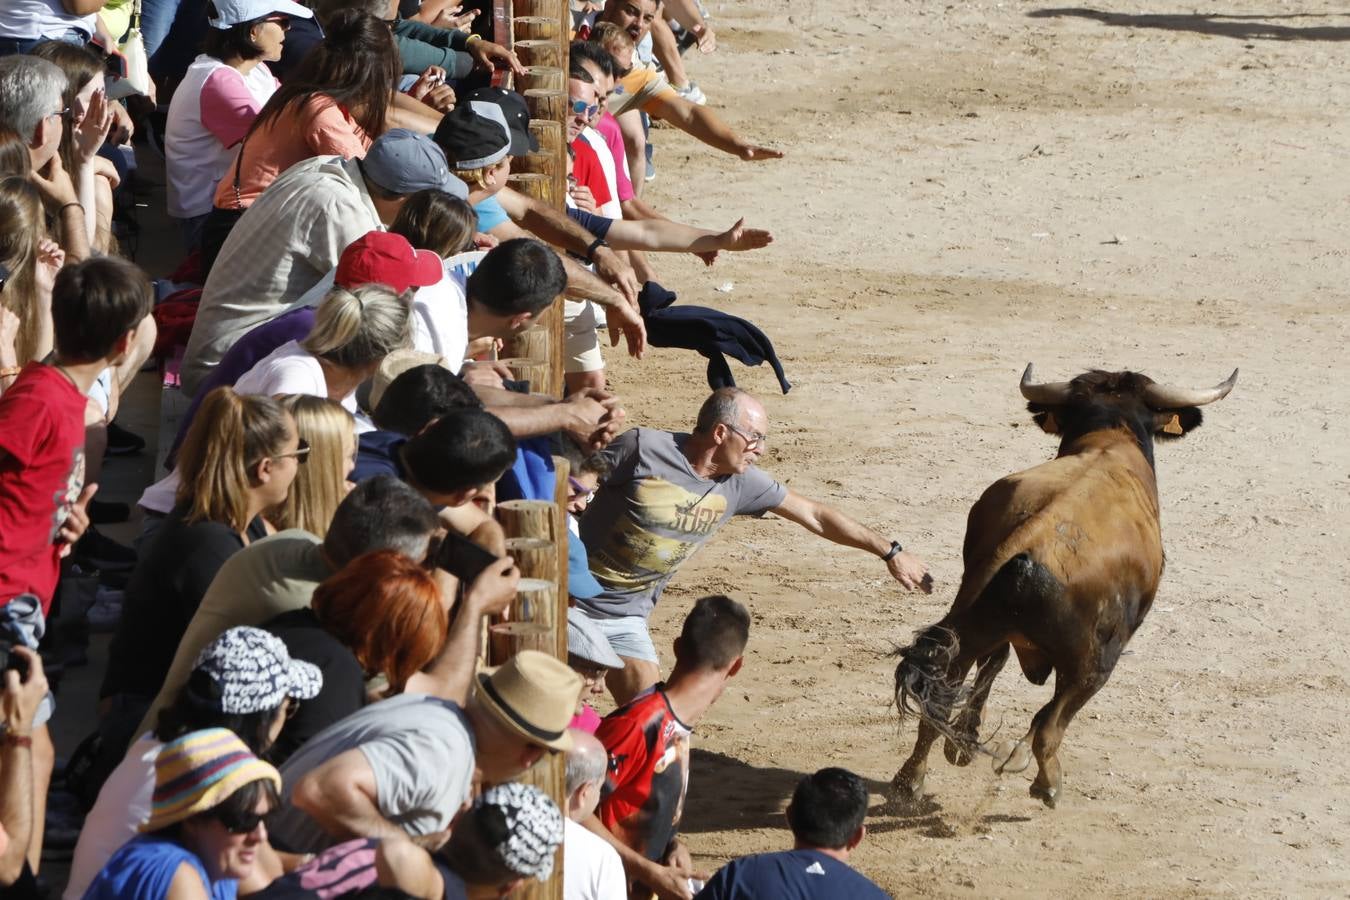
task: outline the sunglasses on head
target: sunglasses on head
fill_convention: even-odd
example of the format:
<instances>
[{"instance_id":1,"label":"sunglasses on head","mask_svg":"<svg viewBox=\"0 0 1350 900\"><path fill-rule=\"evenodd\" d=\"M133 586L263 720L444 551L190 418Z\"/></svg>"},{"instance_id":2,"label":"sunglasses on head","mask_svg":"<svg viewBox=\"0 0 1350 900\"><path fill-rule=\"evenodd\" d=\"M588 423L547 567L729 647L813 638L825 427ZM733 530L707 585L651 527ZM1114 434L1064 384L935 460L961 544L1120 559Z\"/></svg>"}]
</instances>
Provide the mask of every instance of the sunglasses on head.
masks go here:
<instances>
[{"instance_id":1,"label":"sunglasses on head","mask_svg":"<svg viewBox=\"0 0 1350 900\"><path fill-rule=\"evenodd\" d=\"M579 115L583 115L588 119L593 117L599 112L599 104L587 104L584 100L572 99L571 102L572 113Z\"/></svg>"}]
</instances>

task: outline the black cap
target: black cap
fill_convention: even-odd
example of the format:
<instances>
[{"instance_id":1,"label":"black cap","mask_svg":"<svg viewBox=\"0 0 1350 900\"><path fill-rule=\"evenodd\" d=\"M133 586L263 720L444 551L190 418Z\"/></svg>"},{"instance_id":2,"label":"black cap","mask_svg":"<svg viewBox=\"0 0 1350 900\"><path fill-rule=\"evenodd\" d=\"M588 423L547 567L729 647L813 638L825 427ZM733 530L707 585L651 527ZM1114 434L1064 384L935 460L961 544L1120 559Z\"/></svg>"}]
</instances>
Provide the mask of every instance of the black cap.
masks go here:
<instances>
[{"instance_id":1,"label":"black cap","mask_svg":"<svg viewBox=\"0 0 1350 900\"><path fill-rule=\"evenodd\" d=\"M444 115L433 136L433 140L444 152L450 167L461 170L476 169L494 165L513 152L513 136L500 108L496 104L464 101Z\"/></svg>"},{"instance_id":2,"label":"black cap","mask_svg":"<svg viewBox=\"0 0 1350 900\"><path fill-rule=\"evenodd\" d=\"M539 150L537 140L529 131L530 115L523 97L520 93L502 88L484 87L473 91L464 99L469 102L476 101L492 103L500 107L512 134L512 140L510 152L511 156L522 156Z\"/></svg>"}]
</instances>

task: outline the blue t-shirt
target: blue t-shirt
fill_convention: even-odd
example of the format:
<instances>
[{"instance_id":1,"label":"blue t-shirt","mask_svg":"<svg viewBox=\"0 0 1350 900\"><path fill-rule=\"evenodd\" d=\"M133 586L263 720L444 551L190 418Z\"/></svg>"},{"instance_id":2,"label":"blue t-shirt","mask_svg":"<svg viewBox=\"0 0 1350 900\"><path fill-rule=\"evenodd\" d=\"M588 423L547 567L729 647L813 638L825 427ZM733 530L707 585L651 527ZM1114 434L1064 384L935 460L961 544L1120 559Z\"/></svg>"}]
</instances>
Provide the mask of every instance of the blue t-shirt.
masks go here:
<instances>
[{"instance_id":1,"label":"blue t-shirt","mask_svg":"<svg viewBox=\"0 0 1350 900\"><path fill-rule=\"evenodd\" d=\"M186 862L195 868L213 900L236 900L237 883L233 878L212 883L199 858L176 842L144 834L130 841L113 854L83 896L84 900L160 900L168 894L170 885L180 865Z\"/></svg>"},{"instance_id":2,"label":"blue t-shirt","mask_svg":"<svg viewBox=\"0 0 1350 900\"><path fill-rule=\"evenodd\" d=\"M489 232L494 228L508 221L509 217L495 196L491 196L472 206L477 216L477 231L485 233Z\"/></svg>"},{"instance_id":3,"label":"blue t-shirt","mask_svg":"<svg viewBox=\"0 0 1350 900\"><path fill-rule=\"evenodd\" d=\"M886 900L889 895L846 864L816 850L793 850L749 856L734 860L717 872L696 896L695 900L761 900L768 897L777 900Z\"/></svg>"}]
</instances>

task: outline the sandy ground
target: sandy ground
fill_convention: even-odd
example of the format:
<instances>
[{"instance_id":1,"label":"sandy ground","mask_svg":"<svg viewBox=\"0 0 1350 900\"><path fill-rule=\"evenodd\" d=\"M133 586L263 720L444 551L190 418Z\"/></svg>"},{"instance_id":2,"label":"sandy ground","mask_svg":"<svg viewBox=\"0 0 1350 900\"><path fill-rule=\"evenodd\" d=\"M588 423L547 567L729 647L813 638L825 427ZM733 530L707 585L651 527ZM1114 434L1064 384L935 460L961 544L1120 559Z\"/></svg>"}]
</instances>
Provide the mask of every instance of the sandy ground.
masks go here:
<instances>
[{"instance_id":1,"label":"sandy ground","mask_svg":"<svg viewBox=\"0 0 1350 900\"><path fill-rule=\"evenodd\" d=\"M746 669L700 728L684 829L705 864L789 843L780 812L799 774L836 763L865 774L875 790L869 837L853 858L860 869L897 896L1328 896L1348 893L1347 758L1339 737L1350 706L1343 606L1350 456L1345 399L1350 227L1344 215L1350 142L1341 42L1350 39L1350 15L1330 7L1234 1L1218 17L1127 4L1097 11L1044 9L1040 4L745 0L714 6L721 49L690 64L694 78L741 131L787 150L781 163L743 164L666 129L655 134L659 172L649 197L670 214L711 226L745 215L778 236L771 249L703 271L693 258L657 261L680 299L734 311L760 324L774 338L796 388L780 397L768 369L736 371L768 404L773 442L762 465L797 490L841 506L925 556L939 583L932 598L903 594L877 562L772 519L734 522L674 583L653 618L659 646L667 647L693 597L722 590L748 602L755 617ZM1155 606L1107 686L1075 720L1064 741L1065 791L1055 811L1027 796L1033 772L998 779L985 761L955 770L934 753L924 814L900 818L884 811L883 791L914 740L913 725L897 729L886 651L944 613L955 591L966 510L991 479L1050 458L1056 444L1031 425L1015 385L1028 360L1049 380L1097 367L1142 370L1161 380L1207 387L1242 369L1233 396L1208 409L1204 427L1157 452L1168 566ZM612 380L638 423L686 428L706 389L701 358L660 349L640 364L615 358ZM1008 666L993 692L987 721L1014 737L1049 695Z\"/></svg>"},{"instance_id":2,"label":"sandy ground","mask_svg":"<svg viewBox=\"0 0 1350 900\"><path fill-rule=\"evenodd\" d=\"M689 603L704 592L725 591L748 603L756 617L746 669L699 729L684 829L703 864L788 845L781 811L800 773L842 764L869 778L875 806L855 865L897 896L1322 896L1347 894L1350 766L1340 735L1350 707L1344 600L1346 535L1350 532L1350 438L1345 399L1350 227L1344 215L1350 142L1341 42L1350 39L1350 16L1338 9L1236 0L1221 18L1124 5L1105 11L1048 12L1037 4L743 0L713 5L722 49L691 62L692 73L738 129L789 152L780 163L740 164L667 129L657 133L659 174L648 196L675 217L720 226L743 214L778 236L771 249L704 269L693 258L657 260L663 278L684 300L731 310L758 322L774 338L796 388L780 397L768 369L736 371L769 405L772 441L763 466L799 491L841 506L926 557L939 583L932 598L903 594L877 562L772 519L735 522L679 576L653 618L659 644L667 648ZM1032 773L997 778L984 760L953 770L935 752L928 782L932 807L904 818L885 811L883 791L914 740L890 709L893 665L885 653L943 614L955 591L966 510L991 479L1050 458L1055 442L1030 425L1015 384L1027 360L1053 380L1093 367L1140 369L1162 380L1207 386L1242 368L1234 395L1209 409L1204 427L1157 452L1169 565L1154 608L1107 686L1072 723L1061 754L1067 774L1059 808L1051 812L1026 795ZM640 364L612 356L612 378L634 422L683 429L706 391L700 357L660 349ZM1009 667L993 690L987 721L1013 737L1049 695ZM71 676L56 727L62 753L84 733L103 641L91 667ZM146 457L110 465L105 497L135 500L150 467ZM126 424L153 436L155 385L141 378ZM141 260L151 257L171 235L147 232Z\"/></svg>"}]
</instances>

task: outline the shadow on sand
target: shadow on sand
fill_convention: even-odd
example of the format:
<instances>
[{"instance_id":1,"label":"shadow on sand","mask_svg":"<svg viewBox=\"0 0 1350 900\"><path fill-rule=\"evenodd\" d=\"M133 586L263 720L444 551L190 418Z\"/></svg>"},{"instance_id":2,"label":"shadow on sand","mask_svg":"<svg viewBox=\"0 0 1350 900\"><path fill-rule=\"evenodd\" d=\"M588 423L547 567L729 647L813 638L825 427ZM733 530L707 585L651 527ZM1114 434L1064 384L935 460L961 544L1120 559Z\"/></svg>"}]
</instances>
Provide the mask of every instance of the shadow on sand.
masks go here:
<instances>
[{"instance_id":1,"label":"shadow on sand","mask_svg":"<svg viewBox=\"0 0 1350 900\"><path fill-rule=\"evenodd\" d=\"M1082 18L1095 20L1110 26L1180 31L1243 40L1319 41L1350 41L1350 26L1318 25L1298 26L1281 23L1285 20L1341 18L1346 16L1333 14L1232 15L1219 13L1205 14L1138 14L1118 13L1088 8L1045 8L1027 13L1030 18Z\"/></svg>"}]
</instances>

